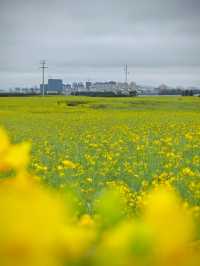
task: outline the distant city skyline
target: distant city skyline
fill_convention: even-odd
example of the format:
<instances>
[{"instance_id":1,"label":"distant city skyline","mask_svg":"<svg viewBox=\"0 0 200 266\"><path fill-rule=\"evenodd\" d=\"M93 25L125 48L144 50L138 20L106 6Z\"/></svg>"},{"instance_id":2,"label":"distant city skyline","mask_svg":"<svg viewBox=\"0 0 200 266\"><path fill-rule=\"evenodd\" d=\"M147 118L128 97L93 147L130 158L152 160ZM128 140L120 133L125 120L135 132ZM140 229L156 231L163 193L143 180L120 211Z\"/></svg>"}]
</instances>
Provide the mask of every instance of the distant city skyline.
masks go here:
<instances>
[{"instance_id":1,"label":"distant city skyline","mask_svg":"<svg viewBox=\"0 0 200 266\"><path fill-rule=\"evenodd\" d=\"M40 60L46 59L49 67L45 78L62 78L65 83L76 81L106 81L111 80L124 81L123 66L128 63L130 74L127 79L138 84L156 86L164 83L171 86L200 86L200 61L199 57L200 37L200 0L139 0L62 0L26 0L0 0L0 89L9 89L10 87L39 85L41 81Z\"/></svg>"},{"instance_id":2,"label":"distant city skyline","mask_svg":"<svg viewBox=\"0 0 200 266\"><path fill-rule=\"evenodd\" d=\"M175 67L169 70L158 68L152 69L145 69L143 68L137 69L129 67L128 81L131 82L133 81L140 85L156 87L162 84L166 84L173 87L180 86L193 86L200 87L200 79L199 70L194 68L190 68L190 73L187 68L183 68L182 71ZM66 74L63 70L59 73L54 72L48 69L45 74L45 82L50 78L58 78L62 79L66 83L81 82L92 81L90 82L105 81L109 81L113 80L119 82L124 82L125 76L124 78L123 66L120 68L107 68L104 73L101 68L96 67L94 68L87 68L85 73L82 71L78 72L78 66L76 72L68 69ZM27 87L38 86L42 81L42 76L40 70L38 66L37 72L19 73L15 73L12 79L10 74L4 73L4 78L0 84L0 89L7 89L15 87Z\"/></svg>"}]
</instances>

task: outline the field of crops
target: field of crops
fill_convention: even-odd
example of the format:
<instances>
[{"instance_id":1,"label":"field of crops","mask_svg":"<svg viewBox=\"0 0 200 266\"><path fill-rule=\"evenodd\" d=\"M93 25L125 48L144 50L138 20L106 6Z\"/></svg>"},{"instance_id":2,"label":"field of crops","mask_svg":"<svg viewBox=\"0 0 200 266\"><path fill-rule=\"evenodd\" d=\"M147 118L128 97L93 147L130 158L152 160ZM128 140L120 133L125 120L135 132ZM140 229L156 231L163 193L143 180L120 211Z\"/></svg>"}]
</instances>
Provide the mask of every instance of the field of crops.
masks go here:
<instances>
[{"instance_id":1,"label":"field of crops","mask_svg":"<svg viewBox=\"0 0 200 266\"><path fill-rule=\"evenodd\" d=\"M61 97L46 97L0 98L0 126L5 129L0 130L0 176L2 184L0 190L0 210L3 215L0 219L0 264L8 266L40 266L76 265L161 266L194 266L199 265L200 257L199 243L200 235L200 97L159 97L111 98Z\"/></svg>"}]
</instances>

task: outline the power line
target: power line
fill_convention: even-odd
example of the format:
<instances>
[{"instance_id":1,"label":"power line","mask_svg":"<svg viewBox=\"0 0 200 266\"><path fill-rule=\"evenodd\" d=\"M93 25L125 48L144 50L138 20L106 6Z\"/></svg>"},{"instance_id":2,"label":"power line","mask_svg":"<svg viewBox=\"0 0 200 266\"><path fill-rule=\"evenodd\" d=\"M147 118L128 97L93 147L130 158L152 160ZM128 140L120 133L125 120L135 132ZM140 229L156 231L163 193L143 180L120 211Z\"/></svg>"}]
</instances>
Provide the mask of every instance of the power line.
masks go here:
<instances>
[{"instance_id":1,"label":"power line","mask_svg":"<svg viewBox=\"0 0 200 266\"><path fill-rule=\"evenodd\" d=\"M45 76L44 78L45 70L45 69L49 68L46 66L46 62L47 61L43 60L40 62L41 66L40 68L42 69L42 94L44 97L44 91L45 93L44 86L45 86L44 83Z\"/></svg>"}]
</instances>

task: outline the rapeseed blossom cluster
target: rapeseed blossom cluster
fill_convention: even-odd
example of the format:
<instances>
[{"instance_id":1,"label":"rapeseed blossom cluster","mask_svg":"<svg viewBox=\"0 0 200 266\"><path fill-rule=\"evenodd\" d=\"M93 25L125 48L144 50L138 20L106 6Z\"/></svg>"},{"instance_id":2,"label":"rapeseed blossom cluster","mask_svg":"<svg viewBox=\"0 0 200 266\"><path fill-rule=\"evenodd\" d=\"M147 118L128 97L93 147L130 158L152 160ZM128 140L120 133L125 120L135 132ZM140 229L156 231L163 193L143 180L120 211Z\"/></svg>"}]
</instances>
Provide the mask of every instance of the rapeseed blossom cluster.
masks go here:
<instances>
[{"instance_id":1,"label":"rapeseed blossom cluster","mask_svg":"<svg viewBox=\"0 0 200 266\"><path fill-rule=\"evenodd\" d=\"M19 172L22 170L26 170L25 169L29 161L29 156L28 156L30 149L30 144L25 142L20 144L11 145L9 141L9 139L6 133L0 127L0 141L1 139L0 154L1 158L0 167L1 171L6 171L9 169L13 169Z\"/></svg>"},{"instance_id":2,"label":"rapeseed blossom cluster","mask_svg":"<svg viewBox=\"0 0 200 266\"><path fill-rule=\"evenodd\" d=\"M128 185L123 182L108 181L104 190L99 195L94 202L92 215L88 213L80 214L73 205L70 198L65 197L65 191L53 190L46 187L41 180L29 172L28 166L30 159L30 147L29 143L12 144L4 130L0 129L0 172L13 175L1 177L0 190L0 265L5 266L79 266L83 265L94 266L112 265L127 266L142 266L146 265L159 266L195 266L199 265L200 257L196 224L191 208L178 197L173 187L162 182L158 186L158 182L150 193L146 191L147 182L142 183L144 190L140 199L139 194L132 192ZM71 171L80 171L81 166L69 160L62 161L64 167ZM136 202L140 202L137 212L131 215L131 209ZM93 185L93 178L87 177L87 184ZM185 174L191 174L189 170L183 169ZM169 176L161 174L160 180ZM134 136L134 141L139 139Z\"/></svg>"}]
</instances>

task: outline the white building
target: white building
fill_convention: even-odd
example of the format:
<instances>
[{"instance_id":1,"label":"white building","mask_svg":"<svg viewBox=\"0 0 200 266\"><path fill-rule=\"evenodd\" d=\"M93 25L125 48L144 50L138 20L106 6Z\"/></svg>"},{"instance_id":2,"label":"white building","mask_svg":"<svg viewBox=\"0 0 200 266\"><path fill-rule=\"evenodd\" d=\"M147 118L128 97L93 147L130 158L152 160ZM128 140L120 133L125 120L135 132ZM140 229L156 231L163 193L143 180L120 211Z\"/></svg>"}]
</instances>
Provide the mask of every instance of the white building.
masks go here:
<instances>
[{"instance_id":1,"label":"white building","mask_svg":"<svg viewBox=\"0 0 200 266\"><path fill-rule=\"evenodd\" d=\"M132 91L137 91L137 87L136 83L132 82L131 83L117 82L111 81L109 82L98 82L91 85L90 90L90 91L101 92L113 92L117 94L119 93L128 94Z\"/></svg>"}]
</instances>

